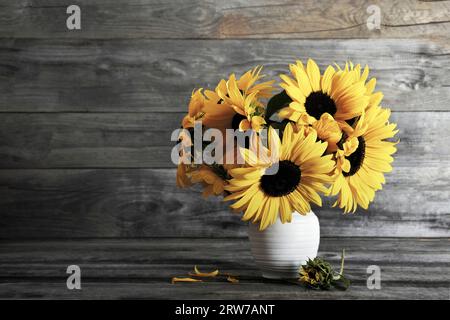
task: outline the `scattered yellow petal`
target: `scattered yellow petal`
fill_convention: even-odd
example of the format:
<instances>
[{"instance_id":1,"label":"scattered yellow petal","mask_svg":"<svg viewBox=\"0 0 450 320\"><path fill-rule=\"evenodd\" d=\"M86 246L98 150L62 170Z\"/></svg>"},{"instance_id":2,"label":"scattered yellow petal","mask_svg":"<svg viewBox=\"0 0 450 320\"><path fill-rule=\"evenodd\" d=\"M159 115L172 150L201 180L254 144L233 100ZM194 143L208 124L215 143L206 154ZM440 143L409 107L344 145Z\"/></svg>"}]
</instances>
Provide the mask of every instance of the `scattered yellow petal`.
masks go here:
<instances>
[{"instance_id":1,"label":"scattered yellow petal","mask_svg":"<svg viewBox=\"0 0 450 320\"><path fill-rule=\"evenodd\" d=\"M239 283L239 280L237 279L232 276L228 276L227 279L228 282L233 283Z\"/></svg>"},{"instance_id":2,"label":"scattered yellow petal","mask_svg":"<svg viewBox=\"0 0 450 320\"><path fill-rule=\"evenodd\" d=\"M172 285L173 284L177 282L201 282L203 281L199 279L195 279L187 277L181 278L177 277L173 277L171 281Z\"/></svg>"},{"instance_id":3,"label":"scattered yellow petal","mask_svg":"<svg viewBox=\"0 0 450 320\"><path fill-rule=\"evenodd\" d=\"M216 270L208 273L200 272L195 264L194 269L194 273L189 273L190 276L203 277L215 277L219 274L219 270Z\"/></svg>"}]
</instances>

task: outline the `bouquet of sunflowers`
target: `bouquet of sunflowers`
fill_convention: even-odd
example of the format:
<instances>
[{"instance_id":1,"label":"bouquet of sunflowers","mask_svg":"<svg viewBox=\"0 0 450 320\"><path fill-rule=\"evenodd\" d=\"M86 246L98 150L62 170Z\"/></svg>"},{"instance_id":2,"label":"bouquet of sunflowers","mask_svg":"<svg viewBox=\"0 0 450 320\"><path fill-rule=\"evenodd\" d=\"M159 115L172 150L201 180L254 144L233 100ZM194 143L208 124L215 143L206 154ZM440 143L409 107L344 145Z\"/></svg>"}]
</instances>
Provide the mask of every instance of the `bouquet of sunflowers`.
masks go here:
<instances>
[{"instance_id":1,"label":"bouquet of sunflowers","mask_svg":"<svg viewBox=\"0 0 450 320\"><path fill-rule=\"evenodd\" d=\"M229 206L235 211L243 213L242 220L260 224L260 230L264 230L278 219L283 223L291 221L293 213L307 214L311 209L311 203L322 206L321 195L336 197L335 206L339 206L345 213L355 212L358 206L366 209L374 199L375 193L385 183L384 174L391 171L396 142L391 141L397 132L396 125L389 123L390 110L380 106L384 94L375 90L376 78L369 79L369 68L347 62L344 67L329 65L322 74L316 63L310 59L306 65L299 61L290 65L290 75L281 74L281 92L275 94L274 81L261 82L261 68L257 67L243 74L239 79L232 73L227 80L221 80L214 90L197 90L192 93L188 113L182 121L182 129L179 134L180 144L177 174L177 185L182 188L198 183L204 188L204 195L224 196L224 200L234 202ZM204 135L212 128L218 134L208 140L221 144L215 151L225 151L213 161L192 161L209 147L204 141L191 138L197 128ZM231 131L245 134L251 131L251 135L230 148L225 148L230 141L219 134Z\"/></svg>"}]
</instances>

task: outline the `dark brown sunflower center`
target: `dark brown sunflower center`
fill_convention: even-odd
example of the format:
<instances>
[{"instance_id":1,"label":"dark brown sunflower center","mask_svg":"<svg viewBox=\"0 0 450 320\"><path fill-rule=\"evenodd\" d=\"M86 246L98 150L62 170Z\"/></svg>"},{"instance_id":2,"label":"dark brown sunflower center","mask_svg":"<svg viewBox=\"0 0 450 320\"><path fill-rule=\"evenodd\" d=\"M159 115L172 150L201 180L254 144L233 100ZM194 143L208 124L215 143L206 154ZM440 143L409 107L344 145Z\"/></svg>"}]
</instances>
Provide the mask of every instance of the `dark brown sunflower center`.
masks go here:
<instances>
[{"instance_id":1,"label":"dark brown sunflower center","mask_svg":"<svg viewBox=\"0 0 450 320\"><path fill-rule=\"evenodd\" d=\"M234 130L235 130L239 129L239 125L242 120L246 119L246 117L238 113L237 113L233 116L231 125Z\"/></svg>"},{"instance_id":2,"label":"dark brown sunflower center","mask_svg":"<svg viewBox=\"0 0 450 320\"><path fill-rule=\"evenodd\" d=\"M289 194L294 191L299 184L301 179L301 171L299 167L290 161L286 160L278 162L278 170L276 174L272 175L263 175L260 180L260 185L264 193L269 196L278 197L283 196Z\"/></svg>"},{"instance_id":3,"label":"dark brown sunflower center","mask_svg":"<svg viewBox=\"0 0 450 320\"><path fill-rule=\"evenodd\" d=\"M358 171L361 167L365 157L365 150L366 146L364 138L361 135L358 139L359 143L358 147L350 156L346 157L350 162L351 166L350 170L347 174L347 172L343 172L344 177L351 176L352 176L358 172Z\"/></svg>"},{"instance_id":4,"label":"dark brown sunflower center","mask_svg":"<svg viewBox=\"0 0 450 320\"><path fill-rule=\"evenodd\" d=\"M305 107L308 114L313 117L319 120L322 114L327 113L333 116L337 110L336 106L333 100L326 94L322 92L312 92L306 99L305 103Z\"/></svg>"}]
</instances>

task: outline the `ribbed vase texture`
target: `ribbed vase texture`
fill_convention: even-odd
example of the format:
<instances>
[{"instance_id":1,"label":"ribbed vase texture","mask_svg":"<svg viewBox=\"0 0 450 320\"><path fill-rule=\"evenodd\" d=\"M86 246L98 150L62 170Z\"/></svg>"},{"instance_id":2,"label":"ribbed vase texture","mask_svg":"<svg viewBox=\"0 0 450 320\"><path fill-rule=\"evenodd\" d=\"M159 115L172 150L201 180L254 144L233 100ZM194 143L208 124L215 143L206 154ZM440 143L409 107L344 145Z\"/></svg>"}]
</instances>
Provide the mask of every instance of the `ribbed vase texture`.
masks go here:
<instances>
[{"instance_id":1,"label":"ribbed vase texture","mask_svg":"<svg viewBox=\"0 0 450 320\"><path fill-rule=\"evenodd\" d=\"M312 211L305 215L301 215L296 212L293 213L292 222L283 224L279 220L273 225L263 231L259 231L259 225L250 223L248 233L250 241L252 254L258 267L262 272L263 277L271 279L291 279L298 278L298 271L300 266L306 263L309 258L314 259L317 255L320 239L320 228L317 216Z\"/></svg>"}]
</instances>

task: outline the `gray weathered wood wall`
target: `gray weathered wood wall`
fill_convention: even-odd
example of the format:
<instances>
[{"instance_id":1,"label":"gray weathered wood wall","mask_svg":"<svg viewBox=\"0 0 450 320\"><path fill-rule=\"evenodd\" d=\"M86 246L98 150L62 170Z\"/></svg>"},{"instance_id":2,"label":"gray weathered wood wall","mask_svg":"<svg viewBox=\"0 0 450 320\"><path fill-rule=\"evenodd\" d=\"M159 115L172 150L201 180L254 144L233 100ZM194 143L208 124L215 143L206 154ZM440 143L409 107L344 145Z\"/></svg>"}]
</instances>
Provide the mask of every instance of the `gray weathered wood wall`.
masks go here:
<instances>
[{"instance_id":1,"label":"gray weathered wood wall","mask_svg":"<svg viewBox=\"0 0 450 320\"><path fill-rule=\"evenodd\" d=\"M387 184L368 211L346 216L328 206L316 210L320 217L322 237L359 236L413 237L450 237L450 1L317 1L231 1L77 0L82 12L82 30L68 31L66 27L66 9L73 1L41 0L1 1L0 7L0 239L35 238L240 237L246 236L246 226L218 199L203 200L196 190L178 190L175 185L175 170L170 161L170 134L185 113L189 95L194 87L213 87L219 79L231 72L239 73L261 63L269 76L275 77L296 59L314 58L321 66L350 59L355 62L369 65L385 97L385 105L393 109L393 120L399 123L401 141L392 173L387 176ZM382 21L381 30L368 30L366 7L375 3L381 8Z\"/></svg>"}]
</instances>

